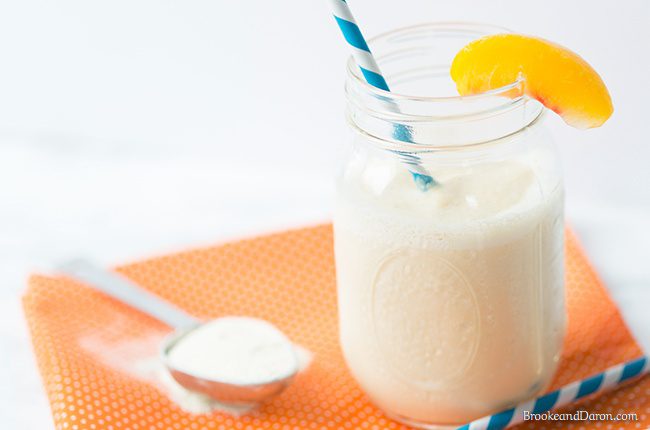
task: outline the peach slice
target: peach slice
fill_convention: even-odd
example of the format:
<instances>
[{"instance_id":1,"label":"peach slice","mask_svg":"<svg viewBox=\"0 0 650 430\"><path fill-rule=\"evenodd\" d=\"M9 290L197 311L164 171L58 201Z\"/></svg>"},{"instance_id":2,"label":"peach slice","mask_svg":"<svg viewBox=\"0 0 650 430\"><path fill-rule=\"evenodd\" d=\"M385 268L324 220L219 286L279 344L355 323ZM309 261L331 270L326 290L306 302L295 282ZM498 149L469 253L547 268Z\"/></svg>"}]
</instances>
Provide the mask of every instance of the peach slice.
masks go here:
<instances>
[{"instance_id":1,"label":"peach slice","mask_svg":"<svg viewBox=\"0 0 650 430\"><path fill-rule=\"evenodd\" d=\"M539 38L515 34L496 34L483 37L469 43L454 58L451 68L451 75L461 95L471 95L502 87L514 82L518 79L523 79L524 90L527 95L538 100L548 108L559 114L567 124L577 128L588 128L599 127L613 114L613 108L611 98L605 84L595 70L583 59L575 53L559 45Z\"/></svg>"}]
</instances>

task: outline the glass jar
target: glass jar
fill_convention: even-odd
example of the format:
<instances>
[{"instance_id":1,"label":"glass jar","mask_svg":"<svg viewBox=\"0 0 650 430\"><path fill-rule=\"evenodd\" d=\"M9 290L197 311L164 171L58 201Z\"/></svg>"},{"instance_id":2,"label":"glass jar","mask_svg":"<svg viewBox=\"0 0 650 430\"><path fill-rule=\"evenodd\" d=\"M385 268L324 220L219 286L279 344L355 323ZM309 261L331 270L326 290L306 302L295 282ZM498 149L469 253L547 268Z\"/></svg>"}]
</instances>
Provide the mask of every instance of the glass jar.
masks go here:
<instances>
[{"instance_id":1,"label":"glass jar","mask_svg":"<svg viewBox=\"0 0 650 430\"><path fill-rule=\"evenodd\" d=\"M549 385L559 360L565 329L563 234L563 187L558 158L554 145L542 127L543 105L522 95L523 81L477 96L458 97L448 72L452 58L466 43L485 34L505 31L495 27L457 24L428 24L396 30L372 40L373 51L393 91L385 92L366 84L353 61L349 61L346 88L349 124L357 132L349 155L338 180L334 227L341 344L347 364L361 387L380 408L399 421L425 428L458 425L511 406L544 390ZM435 179L427 190L410 174L416 164Z\"/></svg>"}]
</instances>

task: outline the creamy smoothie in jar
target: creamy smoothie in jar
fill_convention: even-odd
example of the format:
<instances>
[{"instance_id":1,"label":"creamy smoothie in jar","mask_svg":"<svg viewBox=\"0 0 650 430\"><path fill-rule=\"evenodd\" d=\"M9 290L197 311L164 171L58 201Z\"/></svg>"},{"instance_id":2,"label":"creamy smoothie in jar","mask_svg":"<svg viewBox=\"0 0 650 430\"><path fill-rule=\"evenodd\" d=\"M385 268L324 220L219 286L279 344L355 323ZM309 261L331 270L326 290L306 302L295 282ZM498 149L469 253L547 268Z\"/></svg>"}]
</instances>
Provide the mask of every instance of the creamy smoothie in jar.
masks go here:
<instances>
[{"instance_id":1,"label":"creamy smoothie in jar","mask_svg":"<svg viewBox=\"0 0 650 430\"><path fill-rule=\"evenodd\" d=\"M339 180L334 224L341 344L346 361L355 379L370 398L390 416L409 424L430 428L458 425L511 406L538 393L548 386L558 363L565 329L563 240L563 191L558 160L553 146L542 127L543 106L523 96L519 82L487 94L461 98L455 97L448 67L458 49L479 35L502 30L483 26L432 24L395 31L373 40L374 52L385 74L393 77L391 94L366 85L352 62L348 66L347 94L349 123L357 133ZM417 160L437 182L426 190L415 183L403 160ZM395 129L408 129L408 142L398 138Z\"/></svg>"}]
</instances>

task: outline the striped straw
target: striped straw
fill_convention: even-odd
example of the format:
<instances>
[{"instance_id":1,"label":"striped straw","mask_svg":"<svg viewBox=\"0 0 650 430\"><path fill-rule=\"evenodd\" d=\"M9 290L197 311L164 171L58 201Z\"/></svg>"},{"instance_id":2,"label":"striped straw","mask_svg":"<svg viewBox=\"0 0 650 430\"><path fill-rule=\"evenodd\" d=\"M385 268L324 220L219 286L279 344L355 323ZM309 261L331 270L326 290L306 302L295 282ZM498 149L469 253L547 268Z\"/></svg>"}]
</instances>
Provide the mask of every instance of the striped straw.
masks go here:
<instances>
[{"instance_id":1,"label":"striped straw","mask_svg":"<svg viewBox=\"0 0 650 430\"><path fill-rule=\"evenodd\" d=\"M378 66L350 10L346 0L330 0L333 10L334 17L351 49L353 58L361 71L367 83L375 87L386 91L390 91L389 87ZM418 156L401 151L394 151L406 166L420 189L426 190L437 183L422 165ZM411 129L401 124L395 124L393 136L399 141L412 142ZM393 110L398 111L397 106L393 105Z\"/></svg>"},{"instance_id":2,"label":"striped straw","mask_svg":"<svg viewBox=\"0 0 650 430\"><path fill-rule=\"evenodd\" d=\"M561 407L590 395L603 392L613 388L633 378L647 373L650 369L650 364L648 357L644 356L637 359L611 367L603 372L582 380L571 383L557 390L535 399L524 402L513 408L474 421L456 429L460 430L497 430L506 428L524 421L524 413L539 414Z\"/></svg>"}]
</instances>

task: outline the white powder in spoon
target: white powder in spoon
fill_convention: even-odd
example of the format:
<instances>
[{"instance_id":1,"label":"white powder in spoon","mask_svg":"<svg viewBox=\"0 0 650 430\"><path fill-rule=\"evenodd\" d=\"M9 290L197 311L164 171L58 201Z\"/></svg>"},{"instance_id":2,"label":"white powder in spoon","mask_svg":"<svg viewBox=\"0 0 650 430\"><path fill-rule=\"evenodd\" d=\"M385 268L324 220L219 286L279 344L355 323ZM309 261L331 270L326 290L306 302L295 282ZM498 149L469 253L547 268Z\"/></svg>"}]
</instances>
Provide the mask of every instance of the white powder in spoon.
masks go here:
<instances>
[{"instance_id":1,"label":"white powder in spoon","mask_svg":"<svg viewBox=\"0 0 650 430\"><path fill-rule=\"evenodd\" d=\"M254 384L263 383L282 378L295 373L299 366L297 355L293 345L279 330L269 323L259 319L244 317L223 317L200 326L181 338L169 351L168 361L171 366L183 372L197 377L234 384Z\"/></svg>"}]
</instances>

